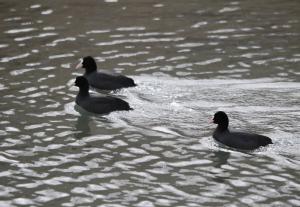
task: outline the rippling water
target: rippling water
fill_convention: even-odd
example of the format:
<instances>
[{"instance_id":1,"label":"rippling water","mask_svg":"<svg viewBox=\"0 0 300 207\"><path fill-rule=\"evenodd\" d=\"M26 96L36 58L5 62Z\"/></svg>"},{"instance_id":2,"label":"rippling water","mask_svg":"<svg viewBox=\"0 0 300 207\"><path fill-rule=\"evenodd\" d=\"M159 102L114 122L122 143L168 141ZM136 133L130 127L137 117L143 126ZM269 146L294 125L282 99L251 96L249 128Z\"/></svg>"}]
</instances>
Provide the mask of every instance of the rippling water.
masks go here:
<instances>
[{"instance_id":1,"label":"rippling water","mask_svg":"<svg viewBox=\"0 0 300 207\"><path fill-rule=\"evenodd\" d=\"M300 2L291 0L241 1L167 0L163 1L143 0L41 1L0 0L0 93L0 206L104 206L108 207L127 206L147 207L158 206L300 206L300 135L300 45ZM128 101L135 110L128 112L117 112L102 116L92 115L75 106L74 99L78 92L73 79L83 71L73 69L79 58L88 55L95 56L100 68L132 76L139 86L111 93ZM244 153L222 148L213 141L211 136L214 126L208 122L216 110L223 110L228 113L233 127L257 132L272 137L274 145L249 153Z\"/></svg>"}]
</instances>

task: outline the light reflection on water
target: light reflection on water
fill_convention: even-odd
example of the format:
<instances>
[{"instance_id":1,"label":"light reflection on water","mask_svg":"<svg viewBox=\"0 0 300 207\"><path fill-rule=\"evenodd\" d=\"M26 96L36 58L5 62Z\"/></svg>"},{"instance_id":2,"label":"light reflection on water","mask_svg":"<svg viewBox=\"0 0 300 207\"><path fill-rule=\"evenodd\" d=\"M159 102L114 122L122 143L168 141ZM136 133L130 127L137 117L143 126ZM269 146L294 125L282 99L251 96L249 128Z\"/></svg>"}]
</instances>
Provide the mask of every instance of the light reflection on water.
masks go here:
<instances>
[{"instance_id":1,"label":"light reflection on water","mask_svg":"<svg viewBox=\"0 0 300 207\"><path fill-rule=\"evenodd\" d=\"M210 2L193 1L129 2L114 1L84 2L79 1L23 2L18 1L0 2L1 35L0 50L0 89L1 93L0 108L0 206L76 206L81 205L96 206L239 206L244 205L299 206L299 117L300 113L299 94L299 7L298 2L270 1L259 5L252 1ZM112 70L131 76L138 83L138 87L121 90L109 94L126 99L135 110L128 112L116 112L103 116L87 113L73 103L78 89L74 86L74 78L83 71L73 69L77 61L84 55L94 55L101 69ZM216 110L223 110L229 113L232 127L257 132L272 137L274 145L250 153L236 152L217 145L210 136L215 126L208 122Z\"/></svg>"}]
</instances>

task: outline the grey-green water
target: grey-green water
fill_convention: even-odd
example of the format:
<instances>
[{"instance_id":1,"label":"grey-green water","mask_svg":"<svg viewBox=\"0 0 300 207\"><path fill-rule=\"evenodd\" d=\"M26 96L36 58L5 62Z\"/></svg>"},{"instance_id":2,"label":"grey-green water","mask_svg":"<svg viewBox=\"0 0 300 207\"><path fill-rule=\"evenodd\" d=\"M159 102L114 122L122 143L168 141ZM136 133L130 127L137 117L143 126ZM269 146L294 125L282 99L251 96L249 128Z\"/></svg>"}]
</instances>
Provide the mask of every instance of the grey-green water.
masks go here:
<instances>
[{"instance_id":1,"label":"grey-green water","mask_svg":"<svg viewBox=\"0 0 300 207\"><path fill-rule=\"evenodd\" d=\"M82 1L0 0L0 93L0 206L101 206L105 207L134 206L140 207L171 206L300 206L300 126L300 0L247 0L235 1L215 0L98 0ZM83 71L73 69L79 58L88 55L95 56L100 69L111 70L133 77L139 86L118 91L111 94L129 101L134 110L129 112L115 112L104 116L90 115L75 105L74 100L78 90L74 85L74 78ZM224 110L229 114L232 127L256 132L272 137L274 144L251 153L244 153L225 149L215 143L211 136L214 126L208 122L217 110Z\"/></svg>"}]
</instances>

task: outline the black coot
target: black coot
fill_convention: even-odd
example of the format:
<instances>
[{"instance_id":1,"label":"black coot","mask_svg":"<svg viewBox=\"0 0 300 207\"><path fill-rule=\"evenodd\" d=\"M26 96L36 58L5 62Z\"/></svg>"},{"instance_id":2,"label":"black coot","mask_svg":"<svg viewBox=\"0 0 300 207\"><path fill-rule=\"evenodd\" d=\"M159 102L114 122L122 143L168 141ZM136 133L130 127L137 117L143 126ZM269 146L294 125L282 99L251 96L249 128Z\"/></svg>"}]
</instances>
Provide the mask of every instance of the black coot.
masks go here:
<instances>
[{"instance_id":1,"label":"black coot","mask_svg":"<svg viewBox=\"0 0 300 207\"><path fill-rule=\"evenodd\" d=\"M83 58L76 68L84 68L85 70L84 76L88 81L90 85L94 88L102 90L114 90L123 88L136 86L133 79L127 77L122 75L117 74L113 74L102 72L98 72L97 69L97 65L93 57L89 56Z\"/></svg>"},{"instance_id":2,"label":"black coot","mask_svg":"<svg viewBox=\"0 0 300 207\"><path fill-rule=\"evenodd\" d=\"M113 111L130 110L131 110L129 104L125 101L121 99L115 97L107 96L98 97L94 97L89 94L89 86L88 82L86 78L82 76L80 76L76 78L75 85L79 87L79 92L77 95L76 100L76 104L77 104L81 107L87 111L94 113L101 114L105 114L109 113Z\"/></svg>"},{"instance_id":3,"label":"black coot","mask_svg":"<svg viewBox=\"0 0 300 207\"><path fill-rule=\"evenodd\" d=\"M213 119L213 123L214 123L218 125L213 134L213 138L224 145L238 149L245 150L253 150L258 148L262 146L265 146L269 144L272 144L272 140L269 137L261 135L250 133L233 131L229 131L228 127L229 123L229 121L228 117L225 112L221 111L217 112L216 112Z\"/></svg>"}]
</instances>

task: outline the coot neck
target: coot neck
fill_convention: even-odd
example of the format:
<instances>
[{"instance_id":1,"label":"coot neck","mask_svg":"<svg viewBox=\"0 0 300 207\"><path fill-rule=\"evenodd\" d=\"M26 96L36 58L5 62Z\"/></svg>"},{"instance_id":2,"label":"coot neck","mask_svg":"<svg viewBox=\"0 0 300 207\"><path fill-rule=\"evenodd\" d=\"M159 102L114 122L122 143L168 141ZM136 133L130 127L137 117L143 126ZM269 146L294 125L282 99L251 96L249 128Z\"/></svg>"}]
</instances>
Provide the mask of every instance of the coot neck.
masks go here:
<instances>
[{"instance_id":1,"label":"coot neck","mask_svg":"<svg viewBox=\"0 0 300 207\"><path fill-rule=\"evenodd\" d=\"M218 131L222 131L220 132L228 130L228 127L229 123L227 122L223 122L225 123L219 123L216 130Z\"/></svg>"},{"instance_id":2,"label":"coot neck","mask_svg":"<svg viewBox=\"0 0 300 207\"><path fill-rule=\"evenodd\" d=\"M97 71L97 67L87 67L89 68L85 68L85 74L89 74L94 72Z\"/></svg>"},{"instance_id":3,"label":"coot neck","mask_svg":"<svg viewBox=\"0 0 300 207\"><path fill-rule=\"evenodd\" d=\"M79 92L78 95L81 96L86 97L84 96L89 96L90 95L89 92L89 87L87 86L83 86L79 88Z\"/></svg>"}]
</instances>

